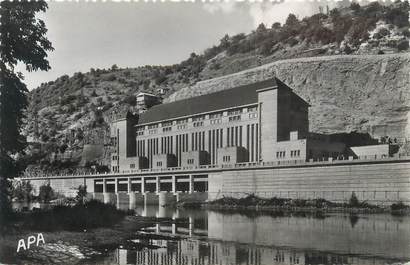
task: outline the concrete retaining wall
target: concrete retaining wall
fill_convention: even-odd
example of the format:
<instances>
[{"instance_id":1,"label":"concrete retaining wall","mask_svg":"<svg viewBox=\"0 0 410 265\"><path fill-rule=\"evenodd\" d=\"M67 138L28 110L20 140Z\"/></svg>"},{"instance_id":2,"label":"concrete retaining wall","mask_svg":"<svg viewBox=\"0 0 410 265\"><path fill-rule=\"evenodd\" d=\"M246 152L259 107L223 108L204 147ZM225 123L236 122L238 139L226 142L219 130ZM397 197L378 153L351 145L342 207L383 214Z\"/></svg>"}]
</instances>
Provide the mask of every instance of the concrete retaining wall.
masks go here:
<instances>
[{"instance_id":1,"label":"concrete retaining wall","mask_svg":"<svg viewBox=\"0 0 410 265\"><path fill-rule=\"evenodd\" d=\"M187 193L179 192L178 194L177 192L176 198L177 202L203 202L207 200L208 198L208 193L206 192L201 192Z\"/></svg>"},{"instance_id":2,"label":"concrete retaining wall","mask_svg":"<svg viewBox=\"0 0 410 265\"><path fill-rule=\"evenodd\" d=\"M50 183L50 185L53 189L54 191L67 197L75 197L77 193L79 185L83 185L86 183L84 178L67 178L65 179L43 179L29 180L32 185L34 189L34 194L37 195L39 194L40 186ZM87 192L93 192L93 185L91 185L92 187L92 191L88 190L88 186L87 188Z\"/></svg>"},{"instance_id":3,"label":"concrete retaining wall","mask_svg":"<svg viewBox=\"0 0 410 265\"><path fill-rule=\"evenodd\" d=\"M263 169L223 171L219 173L214 173L209 175L209 196L211 200L225 196L242 197L252 193L264 197L315 198L324 198L328 200L339 202L347 201L351 196L353 191L361 202L365 200L372 203L379 204L389 204L399 201L410 203L410 162L395 163L342 165L336 165L308 167L281 168Z\"/></svg>"},{"instance_id":4,"label":"concrete retaining wall","mask_svg":"<svg viewBox=\"0 0 410 265\"><path fill-rule=\"evenodd\" d=\"M144 196L144 204L147 205L158 205L159 203L159 198L158 194L154 193L145 193Z\"/></svg>"},{"instance_id":5,"label":"concrete retaining wall","mask_svg":"<svg viewBox=\"0 0 410 265\"><path fill-rule=\"evenodd\" d=\"M89 179L88 177L85 181L86 189L87 187L87 192L93 193L95 192L94 187L94 179Z\"/></svg>"},{"instance_id":6,"label":"concrete retaining wall","mask_svg":"<svg viewBox=\"0 0 410 265\"><path fill-rule=\"evenodd\" d=\"M104 198L103 193L93 193L93 199L97 200L101 202L104 202Z\"/></svg>"},{"instance_id":7,"label":"concrete retaining wall","mask_svg":"<svg viewBox=\"0 0 410 265\"><path fill-rule=\"evenodd\" d=\"M349 164L335 164L299 166L251 169L246 168L221 170L202 174L208 174L208 193L177 193L177 201L187 199L201 201L208 199L215 199L223 196L242 197L252 193L264 197L313 198L324 198L328 200L340 202L348 201L354 191L359 200L366 201L376 204L389 204L400 201L410 204L410 161L381 161L377 162L368 162ZM54 190L66 196L75 197L79 186L86 184L88 193L94 192L94 179L103 179L102 175L88 178L28 179L33 186L37 195L41 185L49 182ZM159 201L157 193L146 193L140 195L145 197L144 203L156 205ZM114 198L105 197L110 201L117 201L114 193ZM139 196L136 203L142 202L142 198Z\"/></svg>"},{"instance_id":8,"label":"concrete retaining wall","mask_svg":"<svg viewBox=\"0 0 410 265\"><path fill-rule=\"evenodd\" d=\"M130 207L133 208L136 206L134 205L142 205L144 202L144 197L142 193L138 193L133 192L129 193L129 199Z\"/></svg>"},{"instance_id":9,"label":"concrete retaining wall","mask_svg":"<svg viewBox=\"0 0 410 265\"><path fill-rule=\"evenodd\" d=\"M117 205L120 204L129 204L130 202L128 193L117 193L116 196L116 201Z\"/></svg>"},{"instance_id":10,"label":"concrete retaining wall","mask_svg":"<svg viewBox=\"0 0 410 265\"><path fill-rule=\"evenodd\" d=\"M176 195L172 194L174 193L166 192L159 192L158 197L159 205L162 206L172 204L176 202Z\"/></svg>"},{"instance_id":11,"label":"concrete retaining wall","mask_svg":"<svg viewBox=\"0 0 410 265\"><path fill-rule=\"evenodd\" d=\"M104 203L108 204L112 204L116 205L117 201L117 197L116 193L111 193L105 192L107 193L103 193Z\"/></svg>"}]
</instances>

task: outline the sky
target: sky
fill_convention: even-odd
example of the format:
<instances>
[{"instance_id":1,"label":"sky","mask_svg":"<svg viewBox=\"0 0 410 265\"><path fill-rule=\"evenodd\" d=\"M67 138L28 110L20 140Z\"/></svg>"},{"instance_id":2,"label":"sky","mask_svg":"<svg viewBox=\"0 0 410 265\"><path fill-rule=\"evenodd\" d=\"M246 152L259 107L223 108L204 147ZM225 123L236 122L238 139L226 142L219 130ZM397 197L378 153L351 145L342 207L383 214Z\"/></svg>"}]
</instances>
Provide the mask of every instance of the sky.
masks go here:
<instances>
[{"instance_id":1,"label":"sky","mask_svg":"<svg viewBox=\"0 0 410 265\"><path fill-rule=\"evenodd\" d=\"M25 82L30 91L42 83L54 80L60 76L66 74L70 76L77 72L87 72L91 68L108 68L115 64L122 68L149 65L163 65L174 64L188 58L190 53L195 52L199 54L209 47L218 44L220 39L226 34L232 35L240 33L248 33L255 29L260 23L265 23L269 27L275 22L284 22L289 13L295 13L300 19L318 12L319 3L308 0L289 0L285 2L254 2L244 1L204 2L200 1L192 2L178 2L174 0L166 2L84 2L54 2L49 2L49 8L45 13L41 13L37 16L44 20L48 29L47 36L52 43L55 50L47 54L51 69L47 72L42 71L27 73L22 66L17 67L25 76ZM320 5L329 4L322 1Z\"/></svg>"}]
</instances>

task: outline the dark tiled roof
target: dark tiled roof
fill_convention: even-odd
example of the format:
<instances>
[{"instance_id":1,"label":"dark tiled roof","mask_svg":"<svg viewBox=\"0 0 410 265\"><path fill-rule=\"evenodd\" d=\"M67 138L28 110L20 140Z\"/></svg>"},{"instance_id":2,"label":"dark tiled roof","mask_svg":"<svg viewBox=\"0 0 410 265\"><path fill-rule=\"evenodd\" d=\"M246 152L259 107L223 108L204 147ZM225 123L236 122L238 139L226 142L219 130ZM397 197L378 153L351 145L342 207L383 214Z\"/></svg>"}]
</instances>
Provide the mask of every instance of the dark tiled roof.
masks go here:
<instances>
[{"instance_id":1,"label":"dark tiled roof","mask_svg":"<svg viewBox=\"0 0 410 265\"><path fill-rule=\"evenodd\" d=\"M264 81L236 87L208 94L172 102L154 106L147 111L141 114L138 124L150 123L163 120L174 119L179 117L197 114L222 109L230 108L238 106L252 104L258 101L256 90L271 87L277 86L276 79L269 79Z\"/></svg>"}]
</instances>

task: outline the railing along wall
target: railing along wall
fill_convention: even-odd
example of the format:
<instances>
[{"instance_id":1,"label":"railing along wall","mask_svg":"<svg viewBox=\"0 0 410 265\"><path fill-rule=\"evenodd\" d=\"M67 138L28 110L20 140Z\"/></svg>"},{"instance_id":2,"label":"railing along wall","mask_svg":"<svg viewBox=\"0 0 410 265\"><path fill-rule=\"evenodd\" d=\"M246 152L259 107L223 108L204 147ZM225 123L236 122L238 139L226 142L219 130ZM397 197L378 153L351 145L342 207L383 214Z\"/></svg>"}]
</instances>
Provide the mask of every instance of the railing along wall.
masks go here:
<instances>
[{"instance_id":1,"label":"railing along wall","mask_svg":"<svg viewBox=\"0 0 410 265\"><path fill-rule=\"evenodd\" d=\"M67 175L60 174L52 175L36 176L32 177L28 176L22 176L19 178L26 179L62 178L77 177L91 177L118 176L134 174L155 173L165 173L170 172L179 173L195 171L196 172L204 172L220 170L243 169L268 168L273 167L284 167L297 166L301 167L306 166L335 165L352 164L386 162L396 162L410 161L410 155L399 155L391 157L372 155L370 156L364 156L354 159L352 156L347 159L340 159L326 158L306 161L304 160L283 160L264 162L249 162L230 164L216 165L218 164L184 167L174 167L154 169L124 170L120 172L106 173L77 174Z\"/></svg>"}]
</instances>

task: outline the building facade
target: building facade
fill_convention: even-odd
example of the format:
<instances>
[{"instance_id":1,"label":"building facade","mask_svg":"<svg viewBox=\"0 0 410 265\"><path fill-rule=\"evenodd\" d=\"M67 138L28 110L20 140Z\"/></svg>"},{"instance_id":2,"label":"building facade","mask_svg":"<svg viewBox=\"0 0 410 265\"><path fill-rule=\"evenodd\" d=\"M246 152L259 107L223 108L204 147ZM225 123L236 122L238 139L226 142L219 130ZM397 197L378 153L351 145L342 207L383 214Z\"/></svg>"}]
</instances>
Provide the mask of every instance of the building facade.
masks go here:
<instances>
[{"instance_id":1,"label":"building facade","mask_svg":"<svg viewBox=\"0 0 410 265\"><path fill-rule=\"evenodd\" d=\"M116 150L112 155L111 168L113 172L123 172L136 169L152 168L230 164L249 162L288 160L306 160L321 157L335 157L343 153L345 146L340 143L333 143L328 141L325 136L309 133L308 110L309 104L289 88L286 84L275 78L243 86L169 103L156 105L138 115L127 114L115 120L111 127L111 138Z\"/></svg>"}]
</instances>

